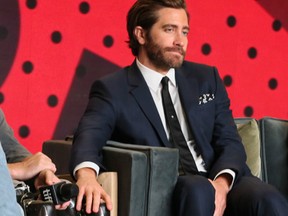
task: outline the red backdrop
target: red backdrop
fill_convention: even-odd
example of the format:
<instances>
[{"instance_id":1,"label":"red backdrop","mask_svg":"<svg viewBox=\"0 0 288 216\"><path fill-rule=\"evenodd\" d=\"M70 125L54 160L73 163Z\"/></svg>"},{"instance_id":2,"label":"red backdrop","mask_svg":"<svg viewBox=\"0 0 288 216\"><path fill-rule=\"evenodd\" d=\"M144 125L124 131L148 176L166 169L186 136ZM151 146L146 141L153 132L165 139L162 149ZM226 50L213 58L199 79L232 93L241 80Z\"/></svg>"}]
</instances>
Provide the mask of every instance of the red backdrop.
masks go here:
<instances>
[{"instance_id":1,"label":"red backdrop","mask_svg":"<svg viewBox=\"0 0 288 216\"><path fill-rule=\"evenodd\" d=\"M116 70L131 63L133 58L125 42L127 38L125 22L128 9L136 0L122 0L99 1L89 0L52 0L46 1L28 0L24 1L10 0L0 0L0 105L20 142L33 152L40 151L43 140L61 138L73 133L87 102L87 97L91 83L97 78ZM191 17L188 53L186 59L216 66L221 74L231 99L231 107L235 117L251 116L257 118L268 116L288 119L288 105L287 100L288 88L287 81L288 75L287 71L288 65L287 57L288 49L288 2L284 0L256 0L237 1L233 0L221 0L217 1L207 0L187 0L188 7Z\"/></svg>"}]
</instances>

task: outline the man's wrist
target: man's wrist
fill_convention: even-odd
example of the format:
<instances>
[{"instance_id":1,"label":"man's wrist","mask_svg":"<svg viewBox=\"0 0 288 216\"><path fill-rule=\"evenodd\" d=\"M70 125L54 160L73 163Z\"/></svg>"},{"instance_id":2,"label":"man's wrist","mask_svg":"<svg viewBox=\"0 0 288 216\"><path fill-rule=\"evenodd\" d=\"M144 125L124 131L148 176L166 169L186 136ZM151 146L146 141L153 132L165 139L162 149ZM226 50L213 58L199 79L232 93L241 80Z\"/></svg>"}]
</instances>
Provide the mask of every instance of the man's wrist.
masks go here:
<instances>
[{"instance_id":1,"label":"man's wrist","mask_svg":"<svg viewBox=\"0 0 288 216\"><path fill-rule=\"evenodd\" d=\"M21 178L22 174L22 170L17 168L19 167L19 163L9 163L11 164L7 164L7 165L11 178L15 180L26 180L24 179Z\"/></svg>"},{"instance_id":2,"label":"man's wrist","mask_svg":"<svg viewBox=\"0 0 288 216\"><path fill-rule=\"evenodd\" d=\"M76 166L73 171L73 176L77 181L77 177L76 173L77 171L83 168L89 168L95 171L96 175L98 176L100 169L100 167L96 164L92 162L88 161L85 161L81 163Z\"/></svg>"},{"instance_id":3,"label":"man's wrist","mask_svg":"<svg viewBox=\"0 0 288 216\"><path fill-rule=\"evenodd\" d=\"M233 179L232 180L230 184L229 190L231 190L233 186L235 179L236 174L235 173L233 170L229 169L225 169L221 171L214 177L214 181L215 180L220 176L224 174L229 175L228 178L229 176Z\"/></svg>"},{"instance_id":4,"label":"man's wrist","mask_svg":"<svg viewBox=\"0 0 288 216\"><path fill-rule=\"evenodd\" d=\"M232 183L233 179L233 178L230 174L226 173L222 173L224 174L219 175L214 181L219 183L223 185L226 189L227 187L227 191L228 191Z\"/></svg>"},{"instance_id":5,"label":"man's wrist","mask_svg":"<svg viewBox=\"0 0 288 216\"><path fill-rule=\"evenodd\" d=\"M83 168L82 168L76 171L76 178L78 179L82 177L93 176L97 177L96 176L96 173L94 169L87 167Z\"/></svg>"}]
</instances>

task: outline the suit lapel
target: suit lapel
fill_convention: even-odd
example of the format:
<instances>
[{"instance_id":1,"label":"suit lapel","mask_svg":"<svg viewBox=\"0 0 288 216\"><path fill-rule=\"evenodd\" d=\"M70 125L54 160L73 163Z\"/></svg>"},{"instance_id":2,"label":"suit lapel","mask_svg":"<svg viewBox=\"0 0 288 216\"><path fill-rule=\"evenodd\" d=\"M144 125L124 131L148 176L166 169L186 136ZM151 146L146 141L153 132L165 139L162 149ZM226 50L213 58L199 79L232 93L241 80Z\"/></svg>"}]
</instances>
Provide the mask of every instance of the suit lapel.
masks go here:
<instances>
[{"instance_id":1,"label":"suit lapel","mask_svg":"<svg viewBox=\"0 0 288 216\"><path fill-rule=\"evenodd\" d=\"M198 84L197 80L193 78L194 77L190 74L194 72L185 73L181 68L175 71L176 80L180 97L182 105L186 114L188 115L189 114L198 106L199 100Z\"/></svg>"},{"instance_id":2,"label":"suit lapel","mask_svg":"<svg viewBox=\"0 0 288 216\"><path fill-rule=\"evenodd\" d=\"M197 124L198 126L199 117L195 111L195 110L199 105L199 91L198 84L197 80L193 77L193 71L185 71L181 69L183 68L178 68L175 73L178 90L182 106L186 115L186 118L189 125L192 133L197 142L197 138L195 135L196 135L198 134L197 129L198 131Z\"/></svg>"},{"instance_id":3,"label":"suit lapel","mask_svg":"<svg viewBox=\"0 0 288 216\"><path fill-rule=\"evenodd\" d=\"M140 71L137 66L135 60L131 67L128 68L128 82L130 86L131 87L130 92L134 97L136 101L151 124L157 132L164 146L171 147L171 145L167 139L165 131L162 124L161 120L154 102L148 87Z\"/></svg>"}]
</instances>

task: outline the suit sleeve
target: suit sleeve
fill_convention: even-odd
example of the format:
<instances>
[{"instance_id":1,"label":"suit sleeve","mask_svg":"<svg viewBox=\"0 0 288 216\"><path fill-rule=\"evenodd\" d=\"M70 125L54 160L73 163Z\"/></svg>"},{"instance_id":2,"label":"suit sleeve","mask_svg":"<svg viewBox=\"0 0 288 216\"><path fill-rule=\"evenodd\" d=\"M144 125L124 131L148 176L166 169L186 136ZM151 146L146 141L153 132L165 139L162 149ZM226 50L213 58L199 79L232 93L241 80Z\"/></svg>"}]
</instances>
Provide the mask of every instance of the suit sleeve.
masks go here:
<instances>
[{"instance_id":1,"label":"suit sleeve","mask_svg":"<svg viewBox=\"0 0 288 216\"><path fill-rule=\"evenodd\" d=\"M77 165L83 162L91 162L97 164L101 168L105 168L102 164L102 149L103 147L111 136L114 127L115 121L115 113L113 108L111 96L109 92L109 88L104 85L102 81L96 81L91 88L89 100L87 107L80 121L74 137L71 154L70 169L71 174Z\"/></svg>"},{"instance_id":2,"label":"suit sleeve","mask_svg":"<svg viewBox=\"0 0 288 216\"><path fill-rule=\"evenodd\" d=\"M214 150L215 154L215 160L212 166L211 165L210 175L213 179L221 170L228 169L233 170L236 174L236 180L247 172L248 168L246 165L246 154L235 124L230 107L230 101L224 85L220 77L216 68L214 68L215 84L215 109L214 126L212 140L212 146Z\"/></svg>"}]
</instances>

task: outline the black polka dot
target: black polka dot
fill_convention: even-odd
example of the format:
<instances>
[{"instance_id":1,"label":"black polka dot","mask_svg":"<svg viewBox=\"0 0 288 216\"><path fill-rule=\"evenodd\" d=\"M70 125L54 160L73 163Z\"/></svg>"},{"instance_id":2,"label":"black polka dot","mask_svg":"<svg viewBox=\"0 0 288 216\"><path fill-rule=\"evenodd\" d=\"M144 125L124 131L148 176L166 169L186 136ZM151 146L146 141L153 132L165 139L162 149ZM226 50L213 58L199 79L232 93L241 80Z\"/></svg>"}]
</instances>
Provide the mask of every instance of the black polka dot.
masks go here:
<instances>
[{"instance_id":1,"label":"black polka dot","mask_svg":"<svg viewBox=\"0 0 288 216\"><path fill-rule=\"evenodd\" d=\"M25 138L29 136L30 132L30 130L28 126L24 125L20 127L19 130L19 136L23 138Z\"/></svg>"},{"instance_id":2,"label":"black polka dot","mask_svg":"<svg viewBox=\"0 0 288 216\"><path fill-rule=\"evenodd\" d=\"M35 9L37 6L37 0L26 0L26 6L30 9Z\"/></svg>"},{"instance_id":3,"label":"black polka dot","mask_svg":"<svg viewBox=\"0 0 288 216\"><path fill-rule=\"evenodd\" d=\"M257 49L253 47L251 47L250 49L249 47L248 53L248 57L252 59L256 58L257 56Z\"/></svg>"},{"instance_id":4,"label":"black polka dot","mask_svg":"<svg viewBox=\"0 0 288 216\"><path fill-rule=\"evenodd\" d=\"M272 78L270 79L268 84L270 89L273 90L275 90L276 89L278 85L278 81L274 78Z\"/></svg>"},{"instance_id":5,"label":"black polka dot","mask_svg":"<svg viewBox=\"0 0 288 216\"><path fill-rule=\"evenodd\" d=\"M254 113L253 108L254 107L248 106L246 107L245 107L244 111L244 115L247 117L252 117L253 115L253 111Z\"/></svg>"},{"instance_id":6,"label":"black polka dot","mask_svg":"<svg viewBox=\"0 0 288 216\"><path fill-rule=\"evenodd\" d=\"M231 17L230 15L227 19L227 25L230 27L234 27L236 25L237 21L235 17L231 15Z\"/></svg>"},{"instance_id":7,"label":"black polka dot","mask_svg":"<svg viewBox=\"0 0 288 216\"><path fill-rule=\"evenodd\" d=\"M230 75L226 75L223 79L224 84L226 87L230 87L231 86L233 81L231 76Z\"/></svg>"},{"instance_id":8,"label":"black polka dot","mask_svg":"<svg viewBox=\"0 0 288 216\"><path fill-rule=\"evenodd\" d=\"M112 36L108 35L106 36L105 36L103 40L104 46L109 48L113 46L114 40Z\"/></svg>"},{"instance_id":9,"label":"black polka dot","mask_svg":"<svg viewBox=\"0 0 288 216\"><path fill-rule=\"evenodd\" d=\"M85 76L86 74L86 67L85 66L80 64L80 66L79 64L77 68L76 69L76 76L79 78L81 78Z\"/></svg>"},{"instance_id":10,"label":"black polka dot","mask_svg":"<svg viewBox=\"0 0 288 216\"><path fill-rule=\"evenodd\" d=\"M58 31L54 31L51 36L51 39L53 43L57 43L56 44L61 42L62 38L62 36L60 32Z\"/></svg>"},{"instance_id":11,"label":"black polka dot","mask_svg":"<svg viewBox=\"0 0 288 216\"><path fill-rule=\"evenodd\" d=\"M0 26L0 40L5 40L6 39L8 35L8 31L6 27L2 26Z\"/></svg>"},{"instance_id":12,"label":"black polka dot","mask_svg":"<svg viewBox=\"0 0 288 216\"><path fill-rule=\"evenodd\" d=\"M53 95L50 95L48 98L47 103L48 101L48 106L53 107L57 106L58 102L58 100L57 96Z\"/></svg>"},{"instance_id":13,"label":"black polka dot","mask_svg":"<svg viewBox=\"0 0 288 216\"><path fill-rule=\"evenodd\" d=\"M22 71L23 69L24 73L28 74L32 72L34 67L32 62L28 61L25 61L22 66Z\"/></svg>"},{"instance_id":14,"label":"black polka dot","mask_svg":"<svg viewBox=\"0 0 288 216\"><path fill-rule=\"evenodd\" d=\"M86 14L89 13L90 9L90 5L86 2L82 2L82 4L81 2L79 6L79 10L82 14Z\"/></svg>"},{"instance_id":15,"label":"black polka dot","mask_svg":"<svg viewBox=\"0 0 288 216\"><path fill-rule=\"evenodd\" d=\"M0 104L3 104L5 98L3 93L1 91L0 93Z\"/></svg>"},{"instance_id":16,"label":"black polka dot","mask_svg":"<svg viewBox=\"0 0 288 216\"><path fill-rule=\"evenodd\" d=\"M282 25L281 21L279 20L275 20L272 25L273 30L275 31L279 31L281 29Z\"/></svg>"},{"instance_id":17,"label":"black polka dot","mask_svg":"<svg viewBox=\"0 0 288 216\"><path fill-rule=\"evenodd\" d=\"M207 43L206 43L202 45L202 54L207 55L209 55L211 52L211 46Z\"/></svg>"}]
</instances>

